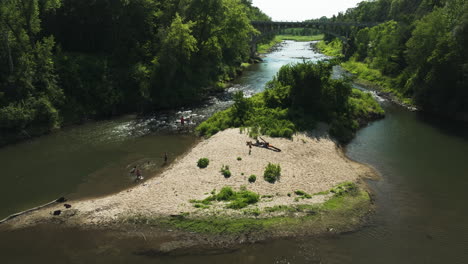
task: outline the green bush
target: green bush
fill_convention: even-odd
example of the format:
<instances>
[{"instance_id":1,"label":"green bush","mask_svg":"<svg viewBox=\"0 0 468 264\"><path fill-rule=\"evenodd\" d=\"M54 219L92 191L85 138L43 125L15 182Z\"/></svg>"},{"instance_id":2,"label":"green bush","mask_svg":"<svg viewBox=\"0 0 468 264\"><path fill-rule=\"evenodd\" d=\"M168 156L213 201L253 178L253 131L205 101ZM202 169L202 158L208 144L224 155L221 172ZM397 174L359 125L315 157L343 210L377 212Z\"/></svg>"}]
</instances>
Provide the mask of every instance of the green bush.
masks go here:
<instances>
[{"instance_id":1,"label":"green bush","mask_svg":"<svg viewBox=\"0 0 468 264\"><path fill-rule=\"evenodd\" d=\"M240 161L243 159L241 157L237 157L237 160Z\"/></svg>"},{"instance_id":2,"label":"green bush","mask_svg":"<svg viewBox=\"0 0 468 264\"><path fill-rule=\"evenodd\" d=\"M253 192L247 190L243 190L236 193L235 198L227 207L233 209L240 209L246 207L247 205L257 203L259 200L259 195Z\"/></svg>"},{"instance_id":3,"label":"green bush","mask_svg":"<svg viewBox=\"0 0 468 264\"><path fill-rule=\"evenodd\" d=\"M245 187L241 187L240 191L236 192L230 186L224 186L218 194L213 194L212 196L208 197L202 201L197 201L198 204L209 205L213 201L219 201L230 202L226 207L233 209L240 209L245 207L251 204L257 203L259 201L260 197L258 194L247 190Z\"/></svg>"},{"instance_id":4,"label":"green bush","mask_svg":"<svg viewBox=\"0 0 468 264\"><path fill-rule=\"evenodd\" d=\"M234 190L232 190L232 188L228 186L226 186L221 189L221 190L216 196L215 194L215 199L218 201L228 201L232 200L235 196L236 194Z\"/></svg>"},{"instance_id":5,"label":"green bush","mask_svg":"<svg viewBox=\"0 0 468 264\"><path fill-rule=\"evenodd\" d=\"M248 179L248 180L250 183L254 183L256 180L256 175L250 175Z\"/></svg>"},{"instance_id":6,"label":"green bush","mask_svg":"<svg viewBox=\"0 0 468 264\"><path fill-rule=\"evenodd\" d=\"M229 166L227 165L223 165L220 171L225 178L229 178L231 175L231 171L230 173Z\"/></svg>"},{"instance_id":7,"label":"green bush","mask_svg":"<svg viewBox=\"0 0 468 264\"><path fill-rule=\"evenodd\" d=\"M200 158L197 163L197 166L200 168L206 168L209 164L209 159L207 158Z\"/></svg>"},{"instance_id":8,"label":"green bush","mask_svg":"<svg viewBox=\"0 0 468 264\"><path fill-rule=\"evenodd\" d=\"M264 178L267 182L274 183L278 180L280 179L281 173L281 168L279 164L275 164L269 163L265 169L264 174Z\"/></svg>"}]
</instances>

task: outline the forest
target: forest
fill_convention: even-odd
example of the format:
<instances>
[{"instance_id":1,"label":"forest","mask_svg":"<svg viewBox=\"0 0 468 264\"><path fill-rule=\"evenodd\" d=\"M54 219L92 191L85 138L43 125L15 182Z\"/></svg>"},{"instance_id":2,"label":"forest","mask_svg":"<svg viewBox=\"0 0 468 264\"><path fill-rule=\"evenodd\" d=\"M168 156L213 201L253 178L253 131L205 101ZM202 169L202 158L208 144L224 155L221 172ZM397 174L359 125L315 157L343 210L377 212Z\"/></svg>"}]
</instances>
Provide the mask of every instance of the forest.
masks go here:
<instances>
[{"instance_id":1,"label":"forest","mask_svg":"<svg viewBox=\"0 0 468 264\"><path fill-rule=\"evenodd\" d=\"M250 20L267 20L271 19L246 0L79 0L1 0L0 8L0 144L45 133L65 125L127 113L139 113L178 106L196 102L208 93L221 89L224 81L234 78L238 73L241 63L249 61L251 36L259 33L250 24Z\"/></svg>"},{"instance_id":2,"label":"forest","mask_svg":"<svg viewBox=\"0 0 468 264\"><path fill-rule=\"evenodd\" d=\"M451 119L468 121L468 55L466 51L468 44L468 2L464 0L376 0L361 2L355 7L330 18L329 21L375 22L380 24L369 28L353 28L349 35L349 42L342 45L328 36L330 52L334 50L330 46L342 47L345 61L344 67L356 74L361 78L378 84L387 90L402 97L409 98L417 107L426 112ZM335 27L333 31L340 32L346 35L347 28Z\"/></svg>"},{"instance_id":3,"label":"forest","mask_svg":"<svg viewBox=\"0 0 468 264\"><path fill-rule=\"evenodd\" d=\"M248 0L80 0L2 0L0 6L0 145L51 131L66 125L128 113L142 113L185 105L200 101L208 94L223 89L224 83L240 73L241 64L250 60L250 39L259 33L249 22L253 20L271 20ZM466 53L468 30L468 2L463 0L377 0L360 2L357 6L330 18L322 17L321 21L333 21L374 22L379 24L369 28L348 28L336 26L331 31L347 36L349 41L343 44L328 36L330 52L339 48L344 53L345 68L362 78L375 82L402 98L408 98L423 111L453 119L468 120L468 57ZM319 33L310 29L287 29L283 33L298 35Z\"/></svg>"}]
</instances>

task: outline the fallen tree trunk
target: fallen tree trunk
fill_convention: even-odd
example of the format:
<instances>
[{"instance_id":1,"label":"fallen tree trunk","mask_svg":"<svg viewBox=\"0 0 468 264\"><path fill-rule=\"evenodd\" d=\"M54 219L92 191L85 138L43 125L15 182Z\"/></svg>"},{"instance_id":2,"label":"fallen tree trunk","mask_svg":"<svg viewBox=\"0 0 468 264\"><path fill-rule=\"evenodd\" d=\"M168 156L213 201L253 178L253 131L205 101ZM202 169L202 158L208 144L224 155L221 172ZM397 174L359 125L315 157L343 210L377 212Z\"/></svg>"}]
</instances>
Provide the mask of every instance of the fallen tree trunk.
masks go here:
<instances>
[{"instance_id":1,"label":"fallen tree trunk","mask_svg":"<svg viewBox=\"0 0 468 264\"><path fill-rule=\"evenodd\" d=\"M1 224L19 216L35 211L46 207L57 203L61 203L66 201L67 200L63 197L61 197L57 199L50 202L33 208L17 213L11 215L2 220L0 220L0 224Z\"/></svg>"}]
</instances>

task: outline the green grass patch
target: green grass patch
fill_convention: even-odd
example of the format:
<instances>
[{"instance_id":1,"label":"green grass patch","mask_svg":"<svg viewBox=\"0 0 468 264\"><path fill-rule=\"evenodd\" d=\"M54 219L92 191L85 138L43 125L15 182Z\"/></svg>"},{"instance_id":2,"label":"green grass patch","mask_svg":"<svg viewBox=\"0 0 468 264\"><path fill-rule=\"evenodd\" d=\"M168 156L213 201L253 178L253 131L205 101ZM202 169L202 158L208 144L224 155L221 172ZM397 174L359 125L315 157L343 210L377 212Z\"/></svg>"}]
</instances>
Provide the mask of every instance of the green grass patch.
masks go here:
<instances>
[{"instance_id":1,"label":"green grass patch","mask_svg":"<svg viewBox=\"0 0 468 264\"><path fill-rule=\"evenodd\" d=\"M249 233L266 231L279 226L284 226L291 227L292 225L297 226L303 223L304 219L281 217L275 217L262 219L258 218L214 218L199 219L187 219L177 218L160 222L179 229L199 233L215 234L220 235L220 234L235 235Z\"/></svg>"},{"instance_id":2,"label":"green grass patch","mask_svg":"<svg viewBox=\"0 0 468 264\"><path fill-rule=\"evenodd\" d=\"M330 193L330 191L321 191L323 192L319 192L312 194L315 195L326 195Z\"/></svg>"},{"instance_id":3,"label":"green grass patch","mask_svg":"<svg viewBox=\"0 0 468 264\"><path fill-rule=\"evenodd\" d=\"M266 208L262 210L255 208L247 208L242 211L246 217L236 217L222 216L201 218L189 217L188 214L182 214L176 217L162 218L140 215L122 218L121 221L125 223L140 224L171 227L192 232L221 235L237 235L255 232L271 232L277 230L289 231L294 230L318 230L324 232L326 226L332 226L339 231L341 229L346 230L350 224L351 220L355 222L369 212L370 198L367 192L358 188L354 183L344 183L332 188L336 191L332 198L322 204L300 204L287 206L281 205ZM236 199L245 199L247 190L243 187L238 193L229 187L224 187L219 193L207 198L210 201L232 201ZM265 213L279 213L281 216L265 217L261 216ZM207 206L202 203L198 203L198 208L204 208ZM258 202L258 194L254 194L254 196ZM301 213L302 217L297 217L297 213Z\"/></svg>"},{"instance_id":4,"label":"green grass patch","mask_svg":"<svg viewBox=\"0 0 468 264\"><path fill-rule=\"evenodd\" d=\"M241 69L242 67L244 69L249 67L251 64L249 63L241 63L240 67L241 65Z\"/></svg>"},{"instance_id":5,"label":"green grass patch","mask_svg":"<svg viewBox=\"0 0 468 264\"><path fill-rule=\"evenodd\" d=\"M357 77L359 82L366 86L368 86L383 92L391 93L396 96L397 99L403 103L409 105L414 106L414 103L412 99L407 97L400 91L393 87L398 87L398 80L399 79L383 75L380 70L371 68L367 63L359 62L352 58L346 62L340 63L343 68Z\"/></svg>"},{"instance_id":6,"label":"green grass patch","mask_svg":"<svg viewBox=\"0 0 468 264\"><path fill-rule=\"evenodd\" d=\"M261 197L258 194L247 190L244 186L238 191L233 190L230 186L226 186L221 189L219 193L214 193L210 196L202 200L191 200L190 202L197 204L210 205L214 201L225 202L229 202L226 207L232 209L240 209L248 206L248 205L257 203Z\"/></svg>"},{"instance_id":7,"label":"green grass patch","mask_svg":"<svg viewBox=\"0 0 468 264\"><path fill-rule=\"evenodd\" d=\"M345 193L347 194L335 195L324 203L321 207L322 210L332 211L335 210L351 210L355 205L355 203L360 202L370 202L370 197L368 193L364 191L360 190L356 190L356 191Z\"/></svg>"},{"instance_id":8,"label":"green grass patch","mask_svg":"<svg viewBox=\"0 0 468 264\"><path fill-rule=\"evenodd\" d=\"M264 54L270 52L273 47L278 44L282 42L282 38L281 40L278 36L275 36L275 38L271 40L271 41L267 43L259 44L257 46L257 52L260 54Z\"/></svg>"},{"instance_id":9,"label":"green grass patch","mask_svg":"<svg viewBox=\"0 0 468 264\"><path fill-rule=\"evenodd\" d=\"M313 197L309 194L301 190L296 190L294 193L302 198L309 199Z\"/></svg>"},{"instance_id":10,"label":"green grass patch","mask_svg":"<svg viewBox=\"0 0 468 264\"><path fill-rule=\"evenodd\" d=\"M274 46L280 43L284 40L305 41L315 41L322 40L324 36L323 34L319 34L319 35L306 36L286 35L276 35L270 42L257 45L257 52L260 54L264 54L270 52Z\"/></svg>"},{"instance_id":11,"label":"green grass patch","mask_svg":"<svg viewBox=\"0 0 468 264\"><path fill-rule=\"evenodd\" d=\"M322 53L328 56L336 57L341 58L339 57L343 57L343 52L342 54L343 46L341 41L337 38L336 38L330 42L321 41L316 44L316 48Z\"/></svg>"}]
</instances>

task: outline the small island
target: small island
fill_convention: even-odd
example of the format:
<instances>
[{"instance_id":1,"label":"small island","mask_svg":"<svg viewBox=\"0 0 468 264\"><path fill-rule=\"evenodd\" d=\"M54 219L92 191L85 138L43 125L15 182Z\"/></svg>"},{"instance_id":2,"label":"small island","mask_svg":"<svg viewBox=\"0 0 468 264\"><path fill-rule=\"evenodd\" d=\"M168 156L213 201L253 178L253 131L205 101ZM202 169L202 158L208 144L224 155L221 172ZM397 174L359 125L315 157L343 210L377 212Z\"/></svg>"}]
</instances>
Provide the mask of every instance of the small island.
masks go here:
<instances>
[{"instance_id":1,"label":"small island","mask_svg":"<svg viewBox=\"0 0 468 264\"><path fill-rule=\"evenodd\" d=\"M234 106L216 114L196 128L205 138L186 154L180 157L163 172L124 191L105 197L67 202L66 208L60 203L22 215L3 224L9 228L20 228L43 223L58 223L66 227L114 229L136 235L143 230L156 229L164 233L177 231L173 234L217 238L213 241L227 241L235 243L260 240L268 238L312 234L339 233L354 230L362 224L362 220L372 211L372 200L363 179L376 178L377 174L372 168L348 159L340 146L354 135L355 131L369 121L383 116L383 111L370 95L353 89L344 80L332 80L329 76L333 64L329 62L307 63L284 66L275 78L268 84L265 92L246 99L240 92L234 95Z\"/></svg>"}]
</instances>

